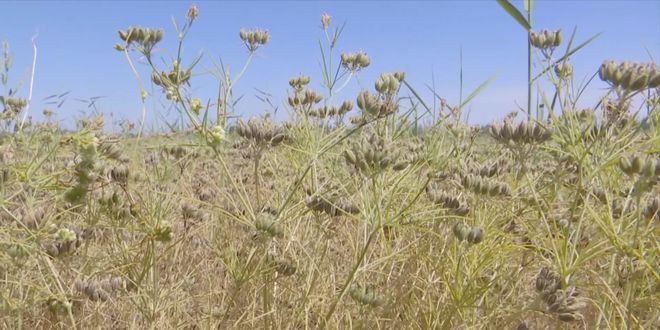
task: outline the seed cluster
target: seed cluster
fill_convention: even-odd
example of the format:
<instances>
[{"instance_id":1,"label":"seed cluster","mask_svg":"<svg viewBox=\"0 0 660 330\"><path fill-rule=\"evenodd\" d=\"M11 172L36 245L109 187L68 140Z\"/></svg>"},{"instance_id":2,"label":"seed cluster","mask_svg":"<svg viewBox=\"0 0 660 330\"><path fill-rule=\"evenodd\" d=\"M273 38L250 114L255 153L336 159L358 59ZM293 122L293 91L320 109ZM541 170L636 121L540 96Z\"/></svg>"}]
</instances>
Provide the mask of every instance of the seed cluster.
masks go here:
<instances>
[{"instance_id":1,"label":"seed cluster","mask_svg":"<svg viewBox=\"0 0 660 330\"><path fill-rule=\"evenodd\" d=\"M539 123L531 121L524 121L515 126L509 121L505 121L502 125L502 123L493 124L490 128L490 133L493 138L502 143L509 143L509 140L515 144L524 144L541 143L548 140L551 136L552 132L544 126Z\"/></svg>"},{"instance_id":2,"label":"seed cluster","mask_svg":"<svg viewBox=\"0 0 660 330\"><path fill-rule=\"evenodd\" d=\"M125 31L119 31L119 36L121 40L125 42L126 46L130 46L131 44L136 43L142 48L142 52L146 53L150 53L153 48L156 44L162 40L164 33L163 29L158 29L139 27L130 27Z\"/></svg>"},{"instance_id":3,"label":"seed cluster","mask_svg":"<svg viewBox=\"0 0 660 330\"><path fill-rule=\"evenodd\" d=\"M429 198L433 203L439 204L450 211L450 212L459 216L464 216L468 214L470 210L468 203L463 199L456 195L440 190L436 190L428 187L426 191Z\"/></svg>"},{"instance_id":4,"label":"seed cluster","mask_svg":"<svg viewBox=\"0 0 660 330\"><path fill-rule=\"evenodd\" d=\"M369 66L371 62L370 58L366 53L362 52L355 53L341 53L341 63L344 68L350 71L355 72L359 71Z\"/></svg>"},{"instance_id":5,"label":"seed cluster","mask_svg":"<svg viewBox=\"0 0 660 330\"><path fill-rule=\"evenodd\" d=\"M564 322L570 322L582 319L582 315L579 311L585 308L586 304L580 296L579 291L574 287L562 288L562 282L560 276L555 272L544 266L537 276L535 287L542 299L546 304L548 312L555 314L558 319Z\"/></svg>"},{"instance_id":6,"label":"seed cluster","mask_svg":"<svg viewBox=\"0 0 660 330\"><path fill-rule=\"evenodd\" d=\"M348 100L343 102L340 106L323 106L316 109L311 110L308 114L313 117L317 117L322 119L328 117L338 116L342 116L352 110L354 105L352 101Z\"/></svg>"},{"instance_id":7,"label":"seed cluster","mask_svg":"<svg viewBox=\"0 0 660 330\"><path fill-rule=\"evenodd\" d=\"M656 63L642 63L625 61L619 64L612 60L608 60L603 63L599 70L599 78L615 87L628 91L639 91L651 88L656 88L660 86L660 69Z\"/></svg>"},{"instance_id":8,"label":"seed cluster","mask_svg":"<svg viewBox=\"0 0 660 330\"><path fill-rule=\"evenodd\" d=\"M494 180L476 175L468 174L461 177L461 183L463 187L472 191L475 193L494 197L497 196L511 196L511 190L508 184L503 182L499 182Z\"/></svg>"},{"instance_id":9,"label":"seed cluster","mask_svg":"<svg viewBox=\"0 0 660 330\"><path fill-rule=\"evenodd\" d=\"M91 279L83 280L77 280L74 285L76 290L92 301L106 301L110 299L112 295L126 289L126 281L121 277L115 276L111 276L100 280L95 280Z\"/></svg>"},{"instance_id":10,"label":"seed cluster","mask_svg":"<svg viewBox=\"0 0 660 330\"><path fill-rule=\"evenodd\" d=\"M360 212L357 206L347 198L342 198L333 194L328 197L323 197L316 195L310 195L305 198L305 203L308 208L316 212L322 212L334 217L346 214L356 214Z\"/></svg>"},{"instance_id":11,"label":"seed cluster","mask_svg":"<svg viewBox=\"0 0 660 330\"><path fill-rule=\"evenodd\" d=\"M562 39L562 35L561 30L555 30L553 31L545 29L538 32L534 31L530 31L529 36L530 41L533 46L539 49L544 50L549 49L553 49L557 47L561 44Z\"/></svg>"},{"instance_id":12,"label":"seed cluster","mask_svg":"<svg viewBox=\"0 0 660 330\"><path fill-rule=\"evenodd\" d=\"M27 100L21 98L0 96L0 101L4 108L2 113L0 113L0 119L4 120L8 120L12 119L21 112L27 105Z\"/></svg>"},{"instance_id":13,"label":"seed cluster","mask_svg":"<svg viewBox=\"0 0 660 330\"><path fill-rule=\"evenodd\" d=\"M257 28L252 30L247 30L242 28L239 33L239 37L244 43L247 48L250 52L254 52L261 46L267 44L270 38L270 34L266 31L262 29Z\"/></svg>"},{"instance_id":14,"label":"seed cluster","mask_svg":"<svg viewBox=\"0 0 660 330\"><path fill-rule=\"evenodd\" d=\"M301 90L296 90L294 94L288 97L288 102L291 107L296 108L300 107L304 109L311 109L312 106L320 102L323 100L323 96L316 92L310 89L299 89Z\"/></svg>"},{"instance_id":15,"label":"seed cluster","mask_svg":"<svg viewBox=\"0 0 660 330\"><path fill-rule=\"evenodd\" d=\"M624 157L620 158L619 163L619 167L621 171L630 176L637 175L641 175L647 177L660 176L660 160L656 159L650 158L645 159L640 156L633 156L629 157Z\"/></svg>"},{"instance_id":16,"label":"seed cluster","mask_svg":"<svg viewBox=\"0 0 660 330\"><path fill-rule=\"evenodd\" d=\"M79 231L66 228L61 228L56 232L55 237L55 242L48 244L45 249L48 255L52 257L58 257L68 255L73 253L77 248L81 246L82 242L81 234Z\"/></svg>"},{"instance_id":17,"label":"seed cluster","mask_svg":"<svg viewBox=\"0 0 660 330\"><path fill-rule=\"evenodd\" d=\"M453 225L452 230L455 236L461 241L466 241L471 244L477 244L483 241L484 237L484 232L482 228L474 227L469 227L464 223L459 221Z\"/></svg>"},{"instance_id":18,"label":"seed cluster","mask_svg":"<svg viewBox=\"0 0 660 330\"><path fill-rule=\"evenodd\" d=\"M236 123L236 130L237 134L245 139L252 141L255 145L262 146L267 146L274 147L282 143L285 139L286 135L284 129L279 126L274 124L271 119L268 117L260 120L253 118L246 123L239 118Z\"/></svg>"},{"instance_id":19,"label":"seed cluster","mask_svg":"<svg viewBox=\"0 0 660 330\"><path fill-rule=\"evenodd\" d=\"M383 171L391 167L395 170L402 170L408 165L407 161L403 160L401 151L391 143L380 137L374 134L370 136L365 140L358 143L354 143L352 147L344 151L343 156L348 165L362 173L367 173Z\"/></svg>"}]
</instances>

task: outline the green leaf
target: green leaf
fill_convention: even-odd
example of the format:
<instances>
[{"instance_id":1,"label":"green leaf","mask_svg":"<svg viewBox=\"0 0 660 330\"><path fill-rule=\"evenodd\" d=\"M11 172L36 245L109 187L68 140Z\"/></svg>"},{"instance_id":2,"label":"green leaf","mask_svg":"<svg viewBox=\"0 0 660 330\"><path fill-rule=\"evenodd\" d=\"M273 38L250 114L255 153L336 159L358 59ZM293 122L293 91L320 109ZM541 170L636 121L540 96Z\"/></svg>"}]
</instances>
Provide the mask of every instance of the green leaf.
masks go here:
<instances>
[{"instance_id":1,"label":"green leaf","mask_svg":"<svg viewBox=\"0 0 660 330\"><path fill-rule=\"evenodd\" d=\"M459 108L462 108L470 102L479 94L491 83L495 80L496 76L492 76L477 87L473 92L469 94L465 100L460 104Z\"/></svg>"},{"instance_id":2,"label":"green leaf","mask_svg":"<svg viewBox=\"0 0 660 330\"><path fill-rule=\"evenodd\" d=\"M429 107L423 100L420 96L408 82L405 79L402 81L404 84L412 93L422 105L428 113L431 113L431 109Z\"/></svg>"},{"instance_id":3,"label":"green leaf","mask_svg":"<svg viewBox=\"0 0 660 330\"><path fill-rule=\"evenodd\" d=\"M507 0L497 0L497 3L513 18L527 31L531 30L531 26L520 11Z\"/></svg>"},{"instance_id":4,"label":"green leaf","mask_svg":"<svg viewBox=\"0 0 660 330\"><path fill-rule=\"evenodd\" d=\"M524 7L525 11L529 13L529 12L533 11L533 10L535 6L535 0L524 0Z\"/></svg>"}]
</instances>

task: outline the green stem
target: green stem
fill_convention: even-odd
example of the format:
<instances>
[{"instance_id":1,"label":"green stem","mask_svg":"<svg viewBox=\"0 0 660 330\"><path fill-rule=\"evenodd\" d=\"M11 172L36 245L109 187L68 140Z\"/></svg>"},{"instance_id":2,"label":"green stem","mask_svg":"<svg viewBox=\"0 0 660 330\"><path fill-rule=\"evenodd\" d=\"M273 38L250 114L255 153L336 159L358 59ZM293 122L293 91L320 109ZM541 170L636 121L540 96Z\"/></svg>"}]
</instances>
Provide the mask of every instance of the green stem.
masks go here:
<instances>
[{"instance_id":1,"label":"green stem","mask_svg":"<svg viewBox=\"0 0 660 330\"><path fill-rule=\"evenodd\" d=\"M527 80L528 84L527 97L527 108L528 120L531 119L532 95L532 47L531 42L529 36L530 31L528 31L527 41L528 59L528 76ZM532 22L531 11L531 7L527 11L527 21L531 27Z\"/></svg>"},{"instance_id":2,"label":"green stem","mask_svg":"<svg viewBox=\"0 0 660 330\"><path fill-rule=\"evenodd\" d=\"M351 271L348 277L344 283L341 291L339 296L333 302L328 311L324 317L321 321L320 328L325 328L327 323L330 318L334 313L338 304L342 299L348 290L350 286L368 251L371 244L378 233L380 228L379 226L374 226L370 234L366 243L361 251L357 261Z\"/></svg>"},{"instance_id":3,"label":"green stem","mask_svg":"<svg viewBox=\"0 0 660 330\"><path fill-rule=\"evenodd\" d=\"M254 165L254 173L255 179L254 177L255 187L255 192L256 208L255 212L260 210L261 209L260 198L260 186L259 169L260 161L262 154L262 147L259 147L259 148L256 155Z\"/></svg>"}]
</instances>

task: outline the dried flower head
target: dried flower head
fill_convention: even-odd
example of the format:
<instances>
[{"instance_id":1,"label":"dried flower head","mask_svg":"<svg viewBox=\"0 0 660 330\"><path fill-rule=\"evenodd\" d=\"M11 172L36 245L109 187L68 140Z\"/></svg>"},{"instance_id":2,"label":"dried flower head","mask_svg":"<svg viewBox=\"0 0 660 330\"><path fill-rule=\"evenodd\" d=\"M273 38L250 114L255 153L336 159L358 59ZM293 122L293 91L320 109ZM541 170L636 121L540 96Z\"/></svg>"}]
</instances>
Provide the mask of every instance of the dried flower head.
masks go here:
<instances>
[{"instance_id":1,"label":"dried flower head","mask_svg":"<svg viewBox=\"0 0 660 330\"><path fill-rule=\"evenodd\" d=\"M134 44L138 44L138 50L145 55L150 56L152 50L156 44L162 40L164 33L163 29L158 29L139 27L130 27L125 31L118 31L121 40L125 42L124 50Z\"/></svg>"},{"instance_id":2,"label":"dried flower head","mask_svg":"<svg viewBox=\"0 0 660 330\"><path fill-rule=\"evenodd\" d=\"M295 91L300 92L309 84L311 80L309 76L303 75L289 79L289 84Z\"/></svg>"},{"instance_id":3,"label":"dried flower head","mask_svg":"<svg viewBox=\"0 0 660 330\"><path fill-rule=\"evenodd\" d=\"M391 94L387 97L382 98L368 91L364 90L357 96L357 105L362 111L362 117L367 118L384 118L397 112L399 108L399 105L395 97Z\"/></svg>"},{"instance_id":4,"label":"dried flower head","mask_svg":"<svg viewBox=\"0 0 660 330\"><path fill-rule=\"evenodd\" d=\"M548 140L552 136L552 132L546 127L534 121L524 121L515 126L509 121L504 121L504 123L499 123L491 125L490 129L490 133L493 138L502 143L529 144L542 143Z\"/></svg>"},{"instance_id":5,"label":"dried flower head","mask_svg":"<svg viewBox=\"0 0 660 330\"><path fill-rule=\"evenodd\" d=\"M531 44L538 49L543 50L553 49L557 47L561 44L562 39L562 35L561 30L550 31L550 30L545 29L539 32L530 31L529 36Z\"/></svg>"},{"instance_id":6,"label":"dried flower head","mask_svg":"<svg viewBox=\"0 0 660 330\"><path fill-rule=\"evenodd\" d=\"M341 53L341 63L344 68L350 71L355 72L359 71L369 66L371 62L369 56L364 52L361 51L356 53Z\"/></svg>"},{"instance_id":7,"label":"dried flower head","mask_svg":"<svg viewBox=\"0 0 660 330\"><path fill-rule=\"evenodd\" d=\"M243 41L248 50L252 53L256 51L259 47L265 45L269 41L270 37L269 32L260 28L256 28L252 30L248 30L241 28L239 34L240 39Z\"/></svg>"},{"instance_id":8,"label":"dried flower head","mask_svg":"<svg viewBox=\"0 0 660 330\"><path fill-rule=\"evenodd\" d=\"M321 16L321 23L324 30L327 30L331 23L331 17L329 14L325 13L324 12Z\"/></svg>"},{"instance_id":9,"label":"dried flower head","mask_svg":"<svg viewBox=\"0 0 660 330\"><path fill-rule=\"evenodd\" d=\"M323 99L322 95L310 89L302 89L296 90L293 95L288 97L288 102L291 107L296 108L301 108L304 110L312 109L311 108L313 105L319 103Z\"/></svg>"},{"instance_id":10,"label":"dried flower head","mask_svg":"<svg viewBox=\"0 0 660 330\"><path fill-rule=\"evenodd\" d=\"M470 208L466 201L458 197L444 191L439 191L432 189L429 187L426 191L429 198L433 203L439 204L446 208L451 212L457 215L461 216L468 215Z\"/></svg>"},{"instance_id":11,"label":"dried flower head","mask_svg":"<svg viewBox=\"0 0 660 330\"><path fill-rule=\"evenodd\" d=\"M269 116L262 119L251 118L246 124L239 118L236 123L236 131L238 135L247 140L250 140L255 146L265 146L274 147L282 143L286 139L286 134L283 128L273 123Z\"/></svg>"},{"instance_id":12,"label":"dried flower head","mask_svg":"<svg viewBox=\"0 0 660 330\"><path fill-rule=\"evenodd\" d=\"M197 5L194 4L190 6L187 13L187 17L189 26L196 20L199 14L199 11Z\"/></svg>"},{"instance_id":13,"label":"dried flower head","mask_svg":"<svg viewBox=\"0 0 660 330\"><path fill-rule=\"evenodd\" d=\"M611 60L603 62L599 70L599 75L600 79L608 83L614 87L630 92L639 91L651 88L656 88L660 86L660 69L656 63L642 63L625 61L619 64Z\"/></svg>"}]
</instances>

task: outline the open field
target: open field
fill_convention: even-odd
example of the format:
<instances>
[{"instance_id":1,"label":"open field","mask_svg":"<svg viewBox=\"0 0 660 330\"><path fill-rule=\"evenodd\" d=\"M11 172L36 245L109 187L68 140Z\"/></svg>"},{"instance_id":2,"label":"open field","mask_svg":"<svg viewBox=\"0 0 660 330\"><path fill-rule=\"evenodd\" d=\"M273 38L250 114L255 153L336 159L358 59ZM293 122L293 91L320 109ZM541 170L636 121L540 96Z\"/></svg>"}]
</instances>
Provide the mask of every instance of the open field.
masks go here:
<instances>
[{"instance_id":1,"label":"open field","mask_svg":"<svg viewBox=\"0 0 660 330\"><path fill-rule=\"evenodd\" d=\"M103 115L83 118L74 132L50 123L30 123L20 120L28 102L12 95L3 95L0 140L0 329L243 329L262 328L285 329L660 329L660 212L660 70L656 63L603 62L597 76L611 87L592 108L577 108L581 90L575 87L570 59L589 41L563 40L560 31L530 32L529 47L545 60L538 74L549 86L536 105L487 126L469 126L463 119L464 108L487 83L454 105L444 101L433 110L401 72L383 73L372 88L339 100L335 95L343 80L371 64L367 53L338 53L333 46L342 33L325 14L320 20L329 38L321 49L322 77L292 77L286 104L290 118L280 123L268 116L233 119L233 85L242 74L220 78L219 96L208 103L194 96L194 60L176 58L166 67L151 58L151 52L164 36L162 30L135 27L120 31L116 48L132 68L136 56L148 59L149 75L135 71L140 84L152 83L164 93L155 96L172 103L185 119L187 129L166 133L145 133L140 122L120 135L106 133ZM270 41L266 30L241 30L239 36L252 56ZM193 6L181 26L181 46L198 15ZM323 81L326 90L311 90L311 79Z\"/></svg>"}]
</instances>

